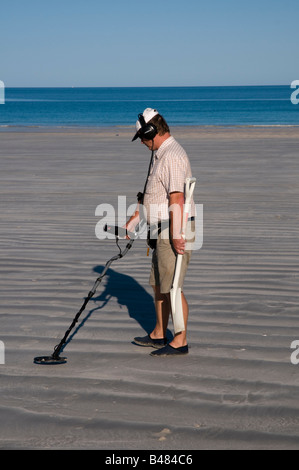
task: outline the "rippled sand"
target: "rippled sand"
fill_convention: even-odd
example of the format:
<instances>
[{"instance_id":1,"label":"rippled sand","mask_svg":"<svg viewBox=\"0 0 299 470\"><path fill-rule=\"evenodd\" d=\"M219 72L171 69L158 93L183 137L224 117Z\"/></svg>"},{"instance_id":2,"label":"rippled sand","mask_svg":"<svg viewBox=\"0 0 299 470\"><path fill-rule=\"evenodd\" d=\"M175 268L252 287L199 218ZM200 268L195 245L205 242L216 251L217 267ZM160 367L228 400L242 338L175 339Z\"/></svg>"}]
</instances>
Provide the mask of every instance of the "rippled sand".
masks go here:
<instances>
[{"instance_id":1,"label":"rippled sand","mask_svg":"<svg viewBox=\"0 0 299 470\"><path fill-rule=\"evenodd\" d=\"M299 406L298 401L299 367L290 363L291 342L299 338L298 295L299 167L299 128L173 128L173 134L187 150L197 182L195 200L204 209L204 243L201 250L194 252L185 285L185 293L190 305L189 339L190 355L179 358L151 358L149 349L131 344L134 336L150 332L155 316L151 289L148 285L150 262L144 240L136 241L126 257L114 263L88 306L63 354L69 359L65 365L45 366L33 364L33 357L51 353L64 334L107 260L119 251L112 240L99 240L95 237L96 207L104 203L117 205L117 195L127 195L127 206L135 202L136 193L142 189L150 155L140 144L130 142L133 129L127 128L37 132L16 130L0 132L1 259L1 320L0 339L5 345L5 364L0 365L1 383L0 406L1 419L0 449L296 449L299 441Z\"/></svg>"}]
</instances>

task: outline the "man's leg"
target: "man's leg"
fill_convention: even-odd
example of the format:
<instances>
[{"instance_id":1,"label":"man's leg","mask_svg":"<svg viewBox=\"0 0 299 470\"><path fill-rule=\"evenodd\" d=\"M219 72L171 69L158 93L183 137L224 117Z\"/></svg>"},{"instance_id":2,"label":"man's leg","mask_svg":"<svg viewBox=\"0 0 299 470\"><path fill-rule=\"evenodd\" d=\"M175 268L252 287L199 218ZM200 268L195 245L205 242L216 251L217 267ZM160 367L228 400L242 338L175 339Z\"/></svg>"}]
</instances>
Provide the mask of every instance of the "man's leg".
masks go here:
<instances>
[{"instance_id":1,"label":"man's leg","mask_svg":"<svg viewBox=\"0 0 299 470\"><path fill-rule=\"evenodd\" d=\"M160 286L153 286L155 297L156 319L156 327L150 335L152 339L158 339L165 338L169 320L170 310L171 312L170 301L170 294L160 294ZM187 345L187 328L189 309L188 304L183 292L181 294L182 298L183 314L184 317L185 331L177 334L170 343L171 346L175 348L181 347Z\"/></svg>"},{"instance_id":2,"label":"man's leg","mask_svg":"<svg viewBox=\"0 0 299 470\"><path fill-rule=\"evenodd\" d=\"M183 314L185 327L185 331L176 334L170 344L172 347L177 348L188 345L187 344L187 324L188 320L189 310L188 304L183 292L181 294L182 300Z\"/></svg>"},{"instance_id":3,"label":"man's leg","mask_svg":"<svg viewBox=\"0 0 299 470\"><path fill-rule=\"evenodd\" d=\"M160 286L152 286L154 291L154 295L156 314L156 325L154 331L150 335L152 339L158 339L165 338L168 325L169 318L170 312L170 298L169 294L160 294Z\"/></svg>"},{"instance_id":4,"label":"man's leg","mask_svg":"<svg viewBox=\"0 0 299 470\"><path fill-rule=\"evenodd\" d=\"M163 348L159 348L158 350L151 353L151 356L158 357L173 355L183 355L188 354L187 334L186 329L187 329L188 313L188 304L184 295L182 291L182 298L183 312L185 327L185 331L177 334L175 336L171 342ZM163 315L163 309L158 302L157 317L157 324L156 329L159 323L159 315L162 320L163 328L165 328L166 312L166 308L164 317ZM168 305L170 305L170 294L164 294L168 299ZM170 309L168 310L167 320L169 317L169 313ZM154 332L156 332L155 328Z\"/></svg>"}]
</instances>

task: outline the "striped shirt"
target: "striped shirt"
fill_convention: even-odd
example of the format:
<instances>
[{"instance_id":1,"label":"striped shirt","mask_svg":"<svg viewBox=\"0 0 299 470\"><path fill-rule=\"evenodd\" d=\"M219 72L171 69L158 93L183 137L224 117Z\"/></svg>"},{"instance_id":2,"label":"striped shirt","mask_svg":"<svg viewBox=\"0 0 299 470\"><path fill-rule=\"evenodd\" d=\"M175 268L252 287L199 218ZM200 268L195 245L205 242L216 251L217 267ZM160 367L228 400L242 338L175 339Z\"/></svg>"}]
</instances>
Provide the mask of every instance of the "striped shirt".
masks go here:
<instances>
[{"instance_id":1,"label":"striped shirt","mask_svg":"<svg viewBox=\"0 0 299 470\"><path fill-rule=\"evenodd\" d=\"M185 184L186 178L192 176L190 163L187 155L185 151L177 141L172 136L165 140L156 152L154 156L153 163L144 196L143 206L146 212L146 216L148 224L154 224L160 221L169 220L169 195L173 192L185 192ZM190 217L195 215L195 206L192 198Z\"/></svg>"}]
</instances>

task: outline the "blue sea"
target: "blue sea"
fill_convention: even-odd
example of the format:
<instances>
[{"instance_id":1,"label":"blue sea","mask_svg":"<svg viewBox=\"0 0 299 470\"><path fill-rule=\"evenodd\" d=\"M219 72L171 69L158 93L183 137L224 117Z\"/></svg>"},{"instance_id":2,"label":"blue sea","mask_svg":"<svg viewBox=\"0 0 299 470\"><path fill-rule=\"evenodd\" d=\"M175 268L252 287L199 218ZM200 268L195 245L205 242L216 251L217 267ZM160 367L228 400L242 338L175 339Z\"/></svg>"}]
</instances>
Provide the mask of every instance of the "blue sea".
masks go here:
<instances>
[{"instance_id":1,"label":"blue sea","mask_svg":"<svg viewBox=\"0 0 299 470\"><path fill-rule=\"evenodd\" d=\"M253 125L299 125L299 105L293 105L290 99L293 91L289 86L245 86L241 87L171 87L105 88L5 88L5 104L0 104L0 127L83 127L130 126L135 124L138 114L148 107L156 108L166 119L170 125L181 126L209 125L218 126Z\"/></svg>"}]
</instances>

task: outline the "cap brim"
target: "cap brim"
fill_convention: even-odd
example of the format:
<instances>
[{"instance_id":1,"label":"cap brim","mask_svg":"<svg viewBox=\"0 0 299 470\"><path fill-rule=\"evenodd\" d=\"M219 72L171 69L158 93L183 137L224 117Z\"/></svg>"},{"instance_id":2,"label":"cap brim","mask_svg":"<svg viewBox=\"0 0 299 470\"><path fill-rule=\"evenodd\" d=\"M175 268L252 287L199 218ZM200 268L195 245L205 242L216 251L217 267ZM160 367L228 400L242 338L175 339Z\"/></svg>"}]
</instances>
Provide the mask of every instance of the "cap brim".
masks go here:
<instances>
[{"instance_id":1,"label":"cap brim","mask_svg":"<svg viewBox=\"0 0 299 470\"><path fill-rule=\"evenodd\" d=\"M132 142L136 140L137 140L137 139L140 135L140 131L137 131L135 135L132 140Z\"/></svg>"}]
</instances>

